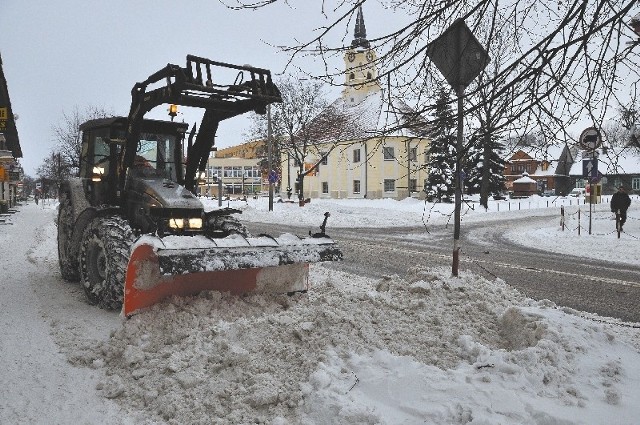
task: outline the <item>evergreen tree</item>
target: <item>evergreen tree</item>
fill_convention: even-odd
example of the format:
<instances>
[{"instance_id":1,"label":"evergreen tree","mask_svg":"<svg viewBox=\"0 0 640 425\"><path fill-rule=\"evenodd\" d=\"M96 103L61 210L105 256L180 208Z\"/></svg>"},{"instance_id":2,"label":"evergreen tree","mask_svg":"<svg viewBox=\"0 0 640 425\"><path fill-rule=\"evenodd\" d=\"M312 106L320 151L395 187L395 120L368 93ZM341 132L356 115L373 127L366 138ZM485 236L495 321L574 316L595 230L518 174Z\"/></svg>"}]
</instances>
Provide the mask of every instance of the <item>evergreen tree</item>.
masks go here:
<instances>
[{"instance_id":1,"label":"evergreen tree","mask_svg":"<svg viewBox=\"0 0 640 425\"><path fill-rule=\"evenodd\" d=\"M501 156L503 146L497 137L491 134L481 130L471 141L471 147L469 151L468 159L464 168L467 175L465 182L466 191L470 194L476 194L481 192L483 176L488 179L488 194L495 196L506 190L504 173L505 161ZM488 173L483 169L488 162ZM485 162L485 155L490 159Z\"/></svg>"},{"instance_id":2,"label":"evergreen tree","mask_svg":"<svg viewBox=\"0 0 640 425\"><path fill-rule=\"evenodd\" d=\"M455 192L455 178L456 156L455 152L456 140L456 120L451 106L449 90L441 87L435 105L434 119L430 130L431 141L428 164L429 173L425 189L427 199L431 201L436 199L440 201L451 202Z\"/></svg>"}]
</instances>

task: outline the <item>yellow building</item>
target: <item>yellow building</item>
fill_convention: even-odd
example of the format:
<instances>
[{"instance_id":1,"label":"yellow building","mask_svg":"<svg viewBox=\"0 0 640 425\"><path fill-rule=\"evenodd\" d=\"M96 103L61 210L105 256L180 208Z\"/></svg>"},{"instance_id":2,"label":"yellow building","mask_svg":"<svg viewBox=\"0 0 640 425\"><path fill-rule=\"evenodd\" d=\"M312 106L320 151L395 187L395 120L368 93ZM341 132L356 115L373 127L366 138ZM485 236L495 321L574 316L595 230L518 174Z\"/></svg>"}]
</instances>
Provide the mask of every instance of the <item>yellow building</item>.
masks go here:
<instances>
[{"instance_id":1,"label":"yellow building","mask_svg":"<svg viewBox=\"0 0 640 425\"><path fill-rule=\"evenodd\" d=\"M240 145L219 149L215 153L215 158L240 158L255 159L265 157L266 155L267 146L264 140L253 140Z\"/></svg>"},{"instance_id":2,"label":"yellow building","mask_svg":"<svg viewBox=\"0 0 640 425\"><path fill-rule=\"evenodd\" d=\"M340 114L348 125L339 131L332 129L335 134L327 134L313 143L312 151L304 159L304 169L308 170L322 159L318 169L304 177L302 197L307 198L388 198L401 199L411 196L421 196L428 173L426 169L429 140L423 136L425 127L415 125L418 114L402 101L389 96L377 81L376 55L367 39L361 7L356 22L355 37L345 55L345 86L340 97L331 104L332 112ZM300 167L286 152L281 159L282 173L280 183L281 196L286 196L286 188L291 187L295 195L300 190L296 183Z\"/></svg>"},{"instance_id":3,"label":"yellow building","mask_svg":"<svg viewBox=\"0 0 640 425\"><path fill-rule=\"evenodd\" d=\"M262 174L260 163L265 154L266 146L264 140L254 140L240 145L217 150L214 157L208 159L206 172L198 187L198 193L202 196L218 197L222 186L222 196L234 198L258 194L268 191L268 182Z\"/></svg>"}]
</instances>

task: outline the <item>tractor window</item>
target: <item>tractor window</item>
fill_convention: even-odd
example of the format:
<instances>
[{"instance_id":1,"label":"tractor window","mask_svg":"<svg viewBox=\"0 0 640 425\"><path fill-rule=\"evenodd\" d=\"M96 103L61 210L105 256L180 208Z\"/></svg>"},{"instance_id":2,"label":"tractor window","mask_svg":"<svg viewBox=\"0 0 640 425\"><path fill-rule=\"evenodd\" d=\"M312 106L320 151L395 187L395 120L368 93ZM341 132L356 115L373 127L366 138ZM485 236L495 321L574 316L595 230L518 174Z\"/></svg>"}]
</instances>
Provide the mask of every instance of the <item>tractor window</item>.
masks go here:
<instances>
[{"instance_id":1,"label":"tractor window","mask_svg":"<svg viewBox=\"0 0 640 425\"><path fill-rule=\"evenodd\" d=\"M174 136L165 134L147 133L142 133L137 150L133 168L136 173L143 177L161 177L175 181L176 179L176 167L174 149L176 141Z\"/></svg>"},{"instance_id":2,"label":"tractor window","mask_svg":"<svg viewBox=\"0 0 640 425\"><path fill-rule=\"evenodd\" d=\"M103 129L91 130L84 133L83 132L80 171L81 176L87 177L91 177L95 174L107 175L109 171L109 129Z\"/></svg>"},{"instance_id":3,"label":"tractor window","mask_svg":"<svg viewBox=\"0 0 640 425\"><path fill-rule=\"evenodd\" d=\"M96 135L94 146L94 165L100 168L104 169L103 174L108 174L109 168L110 149L109 142L109 135L110 134L106 133L102 135Z\"/></svg>"}]
</instances>

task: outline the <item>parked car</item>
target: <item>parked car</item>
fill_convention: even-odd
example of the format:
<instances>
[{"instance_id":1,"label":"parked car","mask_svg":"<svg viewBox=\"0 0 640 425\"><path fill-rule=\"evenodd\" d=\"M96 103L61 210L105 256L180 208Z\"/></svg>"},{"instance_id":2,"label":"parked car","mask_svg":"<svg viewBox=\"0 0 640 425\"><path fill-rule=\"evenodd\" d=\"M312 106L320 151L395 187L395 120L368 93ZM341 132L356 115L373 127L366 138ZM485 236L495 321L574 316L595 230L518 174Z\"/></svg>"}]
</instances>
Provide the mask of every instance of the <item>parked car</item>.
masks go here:
<instances>
[{"instance_id":1,"label":"parked car","mask_svg":"<svg viewBox=\"0 0 640 425\"><path fill-rule=\"evenodd\" d=\"M497 193L493 195L493 199L496 200L505 200L508 198L509 194L510 193L504 192L500 192L502 193Z\"/></svg>"},{"instance_id":2,"label":"parked car","mask_svg":"<svg viewBox=\"0 0 640 425\"><path fill-rule=\"evenodd\" d=\"M569 194L568 196L573 197L578 197L585 196L586 194L586 189L584 188L574 188Z\"/></svg>"}]
</instances>

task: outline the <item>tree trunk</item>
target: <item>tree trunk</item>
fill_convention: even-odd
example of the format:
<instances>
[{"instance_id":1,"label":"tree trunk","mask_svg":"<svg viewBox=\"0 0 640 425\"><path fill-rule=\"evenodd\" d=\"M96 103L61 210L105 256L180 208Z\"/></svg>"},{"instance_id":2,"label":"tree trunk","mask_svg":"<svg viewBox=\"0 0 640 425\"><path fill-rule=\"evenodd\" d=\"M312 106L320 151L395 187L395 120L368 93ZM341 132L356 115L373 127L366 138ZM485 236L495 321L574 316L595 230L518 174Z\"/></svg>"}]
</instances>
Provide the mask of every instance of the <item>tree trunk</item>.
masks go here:
<instances>
[{"instance_id":1,"label":"tree trunk","mask_svg":"<svg viewBox=\"0 0 640 425\"><path fill-rule=\"evenodd\" d=\"M491 155L492 151L491 146L491 133L487 131L484 135L483 152L483 165L481 182L480 193L480 203L486 210L488 207L488 201L490 188L491 166L490 162L491 160Z\"/></svg>"}]
</instances>

